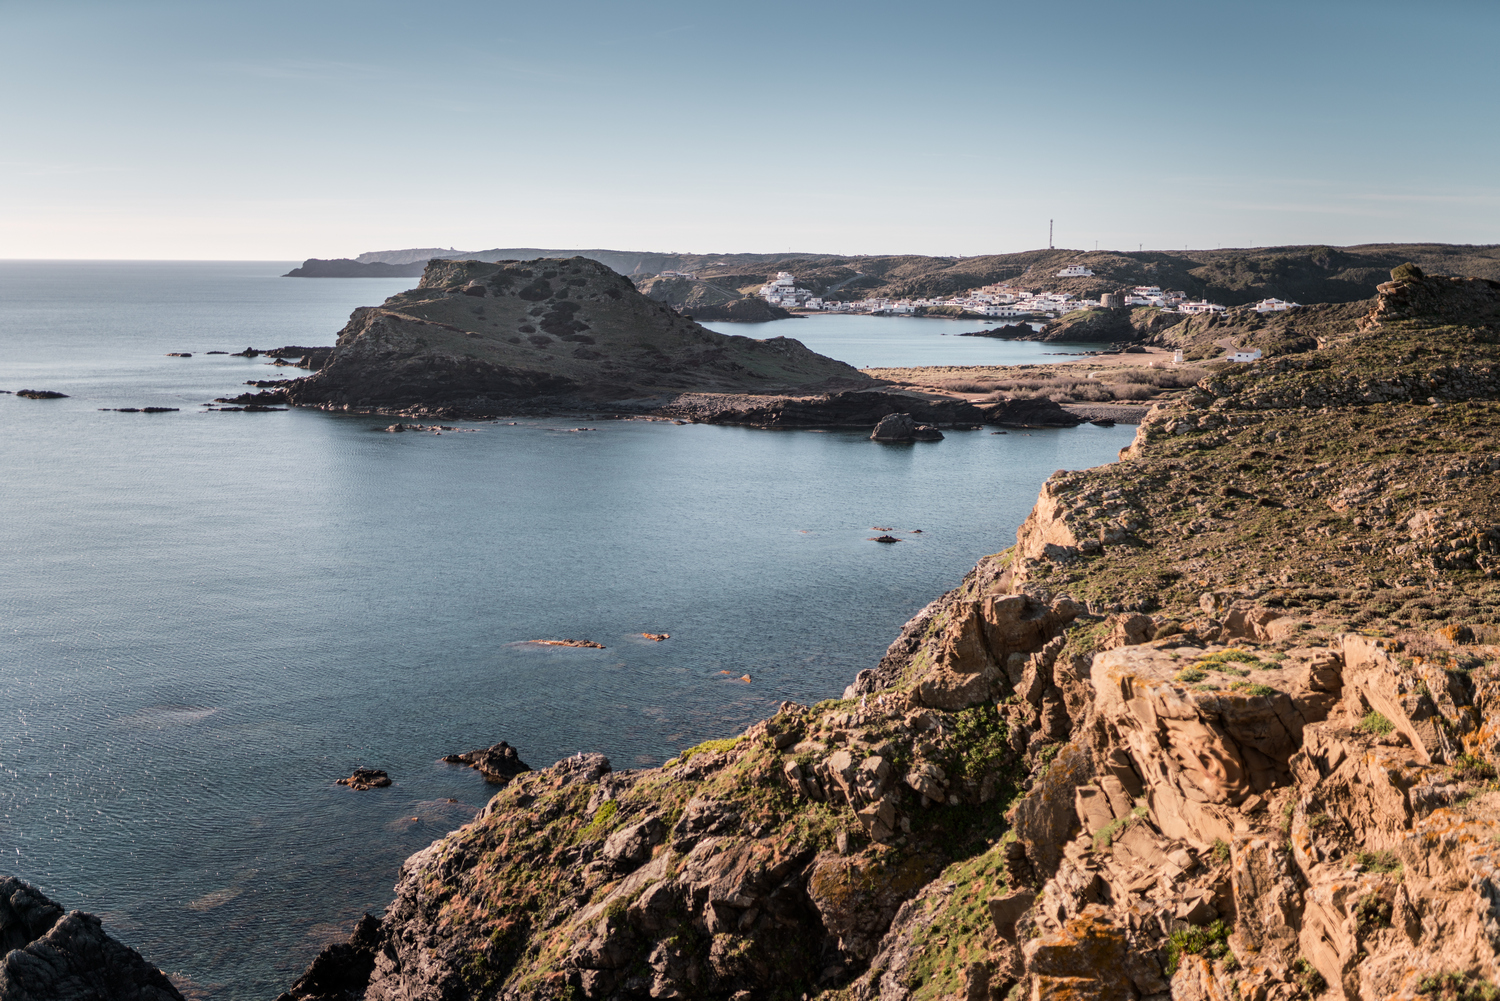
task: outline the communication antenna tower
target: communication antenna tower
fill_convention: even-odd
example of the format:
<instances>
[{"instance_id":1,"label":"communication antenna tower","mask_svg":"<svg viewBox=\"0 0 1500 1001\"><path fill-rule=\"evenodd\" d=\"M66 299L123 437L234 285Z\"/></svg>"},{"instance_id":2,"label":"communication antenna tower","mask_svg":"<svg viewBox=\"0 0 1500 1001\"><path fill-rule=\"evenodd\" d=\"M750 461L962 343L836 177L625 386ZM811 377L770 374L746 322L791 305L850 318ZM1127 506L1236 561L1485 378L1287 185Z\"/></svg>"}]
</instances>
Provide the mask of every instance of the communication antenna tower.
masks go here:
<instances>
[{"instance_id":1,"label":"communication antenna tower","mask_svg":"<svg viewBox=\"0 0 1500 1001\"><path fill-rule=\"evenodd\" d=\"M1054 249L1053 244L1053 220L1049 218L1049 250Z\"/></svg>"}]
</instances>

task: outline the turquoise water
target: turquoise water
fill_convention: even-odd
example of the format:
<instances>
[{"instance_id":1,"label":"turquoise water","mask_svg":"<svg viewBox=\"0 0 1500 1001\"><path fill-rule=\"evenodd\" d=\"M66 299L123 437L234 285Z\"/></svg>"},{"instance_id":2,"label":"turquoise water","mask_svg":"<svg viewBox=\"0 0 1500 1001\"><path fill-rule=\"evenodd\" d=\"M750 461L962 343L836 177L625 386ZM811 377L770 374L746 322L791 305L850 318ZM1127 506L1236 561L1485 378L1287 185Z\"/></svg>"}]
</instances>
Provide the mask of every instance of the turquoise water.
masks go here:
<instances>
[{"instance_id":1,"label":"turquoise water","mask_svg":"<svg viewBox=\"0 0 1500 1001\"><path fill-rule=\"evenodd\" d=\"M733 732L787 700L835 697L860 669L873 665L908 616L959 579L978 557L1008 546L1046 474L1111 461L1132 428L953 433L942 443L882 446L857 433L781 432L670 423L521 420L439 435L375 433L382 420L311 412L202 413L197 406L249 379L279 375L262 360L203 355L206 350L329 343L353 306L378 302L411 280L280 280L289 263L0 262L0 389L54 389L71 398L41 402L0 394L0 685L0 856L66 905L101 912L108 929L207 998L266 999L285 989L326 940L343 936L360 913L385 906L401 859L469 818L490 794L475 772L439 764L438 757L508 739L534 767L580 750L603 750L619 768L654 764L703 739ZM332 783L359 765L388 769L395 786L357 794ZM537 638L594 639L604 651L526 646ZM180 406L182 412L152 415L101 412L98 407ZM875 526L910 532L899 546L869 543Z\"/></svg>"}]
</instances>

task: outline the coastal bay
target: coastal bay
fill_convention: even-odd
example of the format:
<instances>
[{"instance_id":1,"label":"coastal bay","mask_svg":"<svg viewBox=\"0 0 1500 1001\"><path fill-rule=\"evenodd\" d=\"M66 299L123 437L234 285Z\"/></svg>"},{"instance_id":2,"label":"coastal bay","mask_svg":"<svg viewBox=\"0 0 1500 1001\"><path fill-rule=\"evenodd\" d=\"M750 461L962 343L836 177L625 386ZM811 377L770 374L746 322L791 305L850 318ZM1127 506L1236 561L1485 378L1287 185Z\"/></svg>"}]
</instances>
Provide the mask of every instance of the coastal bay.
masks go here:
<instances>
[{"instance_id":1,"label":"coastal bay","mask_svg":"<svg viewBox=\"0 0 1500 1001\"><path fill-rule=\"evenodd\" d=\"M382 419L311 412L199 413L194 408L244 381L280 374L260 360L206 354L255 344L326 344L353 307L402 290L410 279L296 283L274 278L286 265L5 264L0 320L5 386L61 390L66 400L3 398L4 609L13 629L4 674L14 712L0 729L5 775L3 848L19 870L66 905L101 912L110 931L210 998L263 998L283 989L323 943L342 937L363 910L383 907L400 860L466 819L491 793L477 774L436 759L506 738L537 768L582 749L607 752L619 767L660 762L701 739L738 730L787 699L811 702L838 694L857 671L872 664L905 620L982 556L1009 544L1041 481L1055 469L1099 465L1130 441L1131 428L951 433L943 443L885 447L856 432L776 432L655 422L514 418L464 434L378 434ZM389 770L394 786L356 794L332 784L360 765ZM873 330L967 347L971 340L901 332L905 321L961 330L954 322L867 319ZM604 651L513 646L545 637L594 639ZM101 413L99 407L181 407L178 413ZM773 333L800 338L810 320L781 322ZM894 529L902 544L874 545L875 525ZM1039 346L986 343L995 358ZM670 632L659 645L637 634Z\"/></svg>"}]
</instances>

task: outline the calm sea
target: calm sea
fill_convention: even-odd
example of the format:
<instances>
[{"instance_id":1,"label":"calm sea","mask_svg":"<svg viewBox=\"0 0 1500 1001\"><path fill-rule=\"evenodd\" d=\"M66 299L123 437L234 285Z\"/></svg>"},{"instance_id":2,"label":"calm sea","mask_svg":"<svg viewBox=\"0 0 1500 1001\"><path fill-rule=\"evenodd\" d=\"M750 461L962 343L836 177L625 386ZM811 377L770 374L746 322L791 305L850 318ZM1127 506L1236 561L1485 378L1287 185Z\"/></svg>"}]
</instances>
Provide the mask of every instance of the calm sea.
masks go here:
<instances>
[{"instance_id":1,"label":"calm sea","mask_svg":"<svg viewBox=\"0 0 1500 1001\"><path fill-rule=\"evenodd\" d=\"M952 433L941 443L883 446L858 434L566 419L470 424L474 433L383 434L381 419L310 412L202 413L199 405L279 370L205 351L330 342L350 310L410 286L411 280L281 280L291 263L0 262L0 389L56 389L70 398L43 402L0 394L0 849L7 871L36 882L66 906L101 912L108 929L206 998L269 999L289 985L320 947L387 903L400 860L470 817L490 793L476 773L437 762L442 755L509 740L534 767L580 750L604 751L619 768L655 764L703 738L730 734L787 699L808 702L838 695L858 670L873 665L907 617L960 579L979 557L1006 547L1048 473L1110 462L1132 428ZM758 337L784 333L857 365L1029 360L1040 347L941 336L961 327L946 321L831 317L732 329ZM332 783L359 765L388 769L395 786L357 794ZM588 638L606 650L525 646L541 638ZM100 407L180 406L166 414L101 412ZM871 535L914 531L899 545L874 544Z\"/></svg>"}]
</instances>

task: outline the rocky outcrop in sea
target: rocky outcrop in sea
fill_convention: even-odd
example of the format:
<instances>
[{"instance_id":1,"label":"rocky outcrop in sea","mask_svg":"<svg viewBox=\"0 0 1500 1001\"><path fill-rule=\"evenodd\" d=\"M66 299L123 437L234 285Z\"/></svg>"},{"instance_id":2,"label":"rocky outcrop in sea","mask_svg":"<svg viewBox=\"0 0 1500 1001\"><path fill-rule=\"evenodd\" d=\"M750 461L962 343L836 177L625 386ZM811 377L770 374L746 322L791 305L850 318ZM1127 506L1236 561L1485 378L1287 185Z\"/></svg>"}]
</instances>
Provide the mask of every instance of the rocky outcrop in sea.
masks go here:
<instances>
[{"instance_id":1,"label":"rocky outcrop in sea","mask_svg":"<svg viewBox=\"0 0 1500 1001\"><path fill-rule=\"evenodd\" d=\"M0 1001L183 1001L183 997L164 974L131 949L104 933L99 917L79 910L67 912L35 887L11 876L0 878Z\"/></svg>"}]
</instances>

